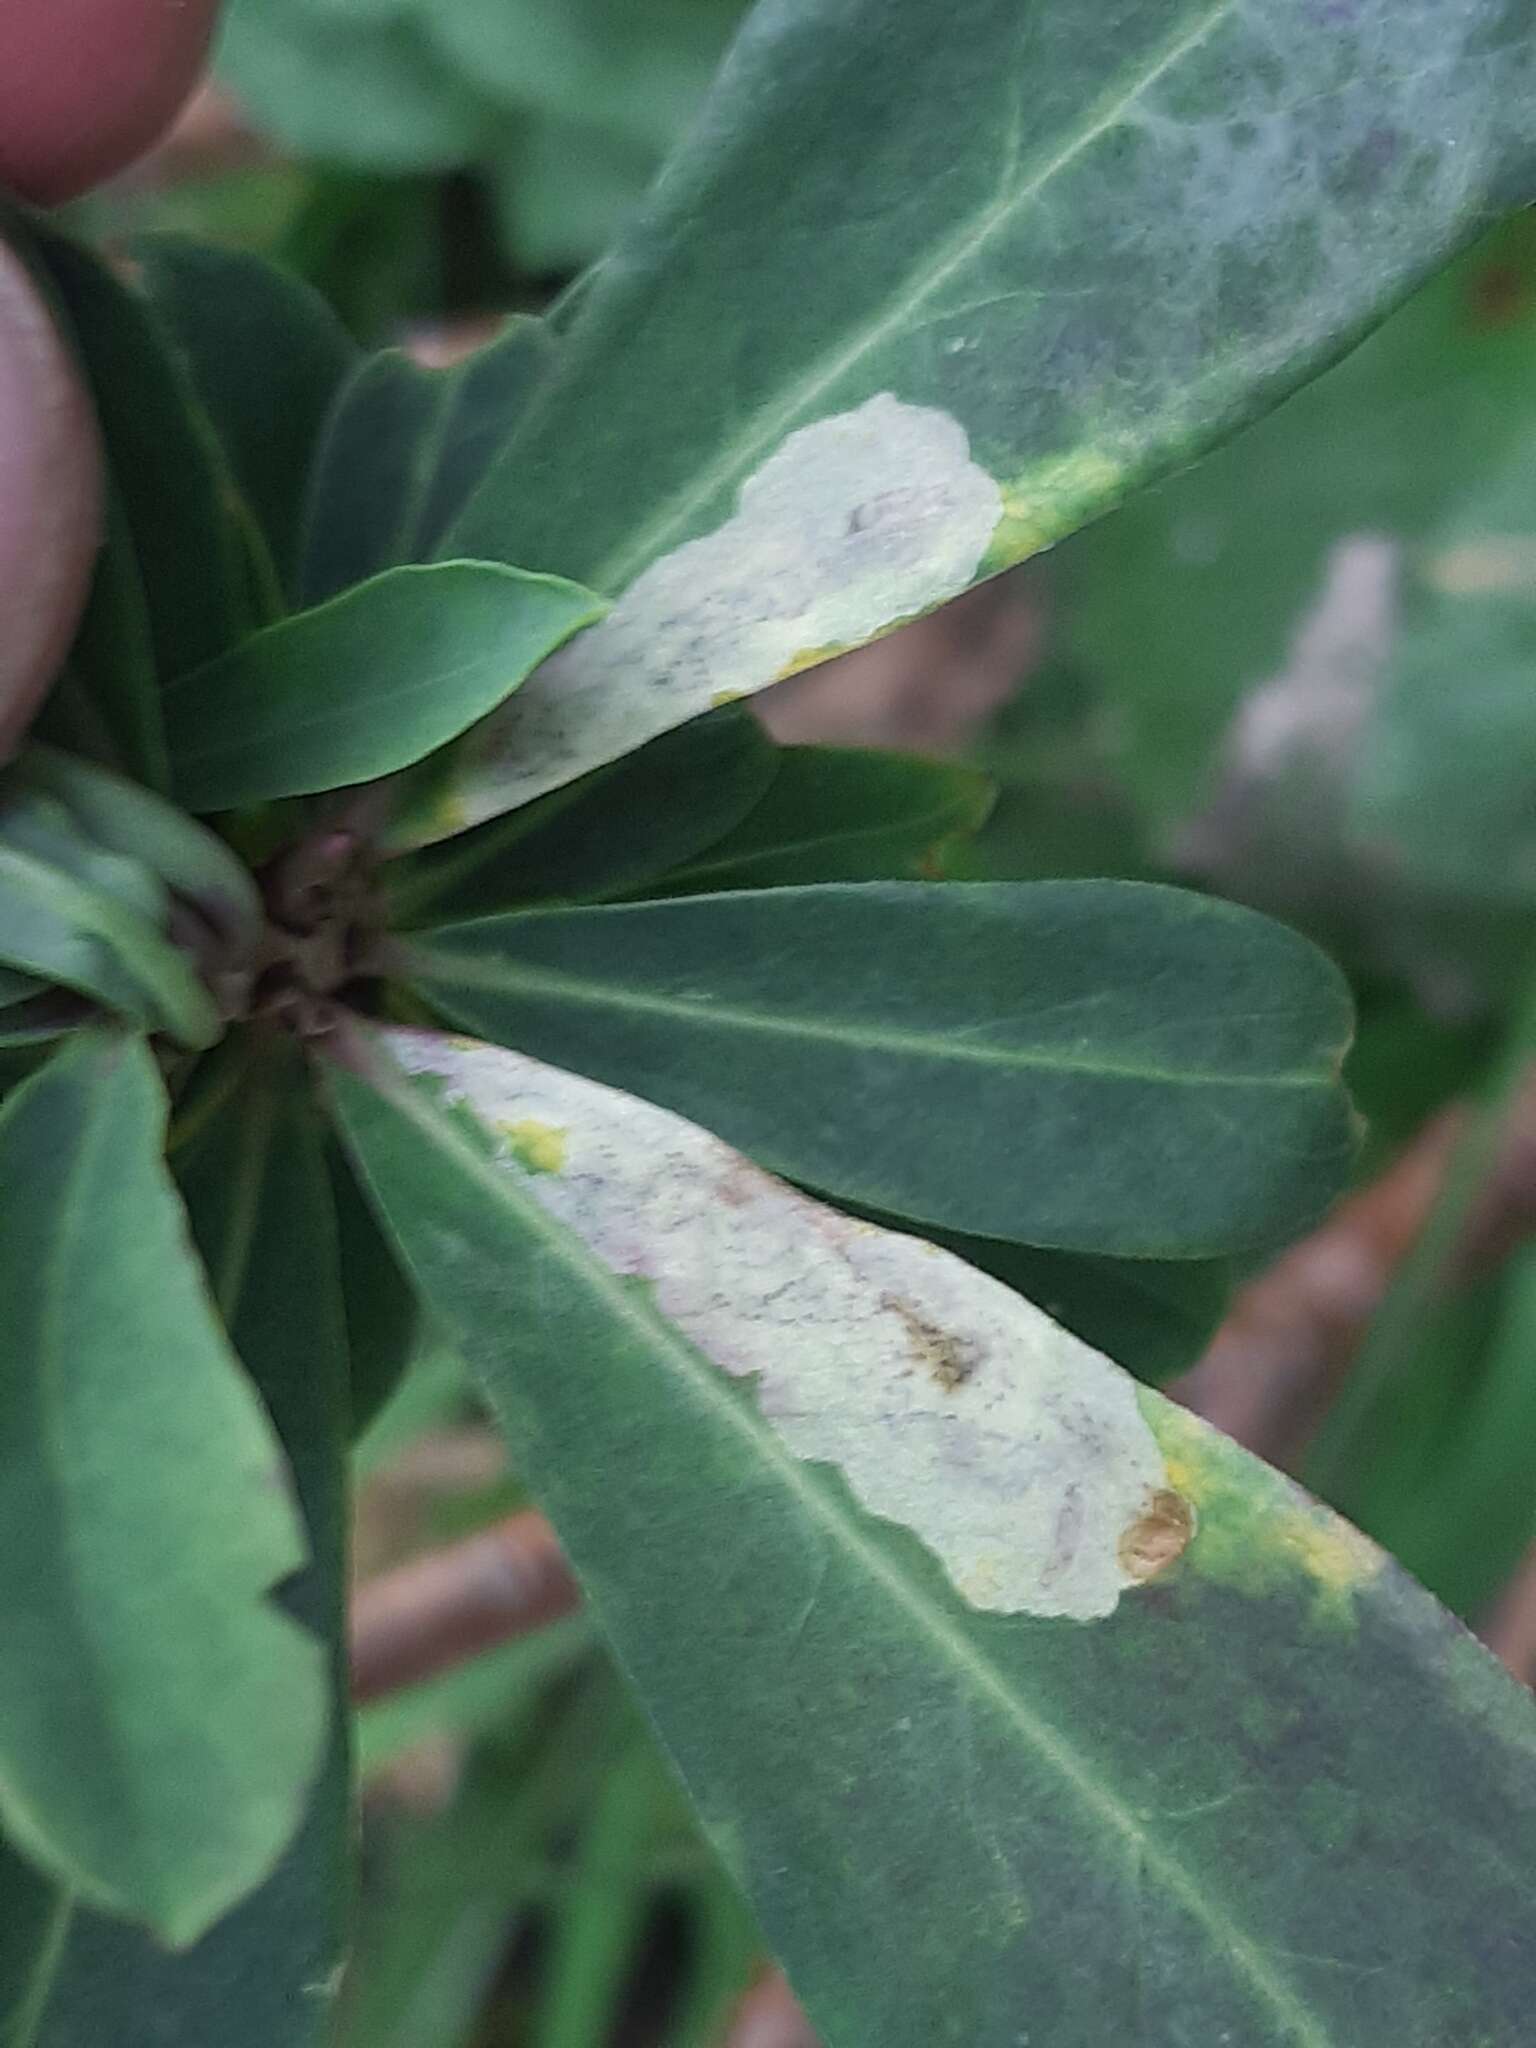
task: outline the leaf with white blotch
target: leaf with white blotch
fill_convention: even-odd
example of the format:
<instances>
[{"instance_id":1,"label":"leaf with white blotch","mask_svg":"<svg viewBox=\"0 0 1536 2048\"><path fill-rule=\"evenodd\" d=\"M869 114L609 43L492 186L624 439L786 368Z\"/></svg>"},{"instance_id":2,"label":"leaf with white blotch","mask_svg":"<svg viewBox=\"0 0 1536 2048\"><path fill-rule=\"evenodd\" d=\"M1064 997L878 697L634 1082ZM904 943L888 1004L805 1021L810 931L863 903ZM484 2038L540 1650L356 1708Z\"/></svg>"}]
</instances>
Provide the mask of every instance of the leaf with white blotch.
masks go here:
<instances>
[{"instance_id":1,"label":"leaf with white blotch","mask_svg":"<svg viewBox=\"0 0 1536 2048\"><path fill-rule=\"evenodd\" d=\"M1104 17L1075 0L974 0L962 22L930 0L766 0L751 15L694 130L635 224L580 297L556 368L451 538L454 549L567 574L619 601L601 630L559 659L464 749L465 805L477 818L516 805L702 709L719 692L753 692L807 662L868 639L1043 548L1264 409L1334 356L1500 206L1525 198L1536 174L1527 110L1536 82L1532 0L1403 0L1388 13L1355 0L1125 0Z\"/></svg>"},{"instance_id":2,"label":"leaf with white blotch","mask_svg":"<svg viewBox=\"0 0 1536 2048\"><path fill-rule=\"evenodd\" d=\"M784 1177L864 1206L979 1235L1117 1256L1192 1258L1263 1246L1299 1233L1337 1191L1354 1148L1351 1115L1338 1070L1352 1028L1348 992L1336 969L1304 939L1250 911L1174 889L1106 881L1026 884L832 884L474 918L399 941L398 972L443 1016L471 1031L650 1097L704 1123Z\"/></svg>"},{"instance_id":3,"label":"leaf with white blotch","mask_svg":"<svg viewBox=\"0 0 1536 2048\"><path fill-rule=\"evenodd\" d=\"M174 1946L191 1942L271 1870L300 1817L326 1721L320 1647L271 1603L272 1590L304 1562L304 1545L273 1430L214 1313L162 1160L167 1100L154 1060L141 1042L107 1030L85 1032L9 1098L0 1121L0 1300L0 1549L6 1560L6 1628L0 1662L0 1823L23 1851L92 1905L144 1922Z\"/></svg>"},{"instance_id":4,"label":"leaf with white blotch","mask_svg":"<svg viewBox=\"0 0 1536 2048\"><path fill-rule=\"evenodd\" d=\"M1005 1288L940 1251L821 1210L672 1115L511 1054L428 1033L390 1032L387 1047L430 1091L407 1082L365 1041L330 1084L347 1140L424 1293L478 1372L707 1825L831 2048L1016 2048L1022 2024L1058 2048L1099 2048L1108 2034L1156 2048L1227 2036L1249 2048L1438 2048L1449 2040L1522 2041L1536 1981L1527 1917L1536 1864L1536 1715L1525 1693L1372 1545L1253 1458L1126 1377Z\"/></svg>"}]
</instances>

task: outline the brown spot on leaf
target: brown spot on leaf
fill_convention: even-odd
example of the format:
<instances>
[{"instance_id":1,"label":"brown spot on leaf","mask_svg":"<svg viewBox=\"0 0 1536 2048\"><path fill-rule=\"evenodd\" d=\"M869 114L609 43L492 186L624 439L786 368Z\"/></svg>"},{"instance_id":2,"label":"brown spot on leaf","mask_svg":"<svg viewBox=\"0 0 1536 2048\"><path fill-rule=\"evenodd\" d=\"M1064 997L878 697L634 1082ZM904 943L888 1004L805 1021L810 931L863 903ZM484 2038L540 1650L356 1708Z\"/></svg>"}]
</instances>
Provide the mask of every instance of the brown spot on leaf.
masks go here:
<instances>
[{"instance_id":1,"label":"brown spot on leaf","mask_svg":"<svg viewBox=\"0 0 1536 2048\"><path fill-rule=\"evenodd\" d=\"M980 1362L981 1348L976 1339L957 1336L921 1315L909 1302L892 1293L881 1297L881 1306L897 1315L905 1326L910 1354L915 1365L927 1373L945 1392L952 1392L972 1378Z\"/></svg>"},{"instance_id":2,"label":"brown spot on leaf","mask_svg":"<svg viewBox=\"0 0 1536 2048\"><path fill-rule=\"evenodd\" d=\"M1184 1552L1194 1533L1194 1513L1183 1496L1169 1488L1153 1493L1145 1511L1123 1532L1118 1551L1120 1564L1129 1578L1142 1583L1161 1574Z\"/></svg>"}]
</instances>

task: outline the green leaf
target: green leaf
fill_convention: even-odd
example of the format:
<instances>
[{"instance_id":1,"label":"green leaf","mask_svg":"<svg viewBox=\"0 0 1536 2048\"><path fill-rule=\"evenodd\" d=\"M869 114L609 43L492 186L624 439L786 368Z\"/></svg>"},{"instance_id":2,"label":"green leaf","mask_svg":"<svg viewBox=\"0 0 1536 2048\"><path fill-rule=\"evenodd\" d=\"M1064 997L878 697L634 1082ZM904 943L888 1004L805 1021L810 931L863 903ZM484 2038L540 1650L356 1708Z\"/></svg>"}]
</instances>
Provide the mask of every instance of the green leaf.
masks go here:
<instances>
[{"instance_id":1,"label":"green leaf","mask_svg":"<svg viewBox=\"0 0 1536 2048\"><path fill-rule=\"evenodd\" d=\"M34 725L35 732L132 774L151 789L165 790L169 777L152 623L141 570L120 492L111 476L104 479L104 533L90 593L68 661Z\"/></svg>"},{"instance_id":2,"label":"green leaf","mask_svg":"<svg viewBox=\"0 0 1536 2048\"><path fill-rule=\"evenodd\" d=\"M106 850L141 862L178 897L197 907L213 928L235 942L251 943L261 934L266 920L258 888L250 872L222 840L140 786L105 769L36 742L27 748L11 774L25 788L46 793L65 805L79 829Z\"/></svg>"},{"instance_id":3,"label":"green leaf","mask_svg":"<svg viewBox=\"0 0 1536 2048\"><path fill-rule=\"evenodd\" d=\"M38 2025L57 1966L73 1909L69 1893L42 1875L0 1838L0 2048L35 2048Z\"/></svg>"},{"instance_id":4,"label":"green leaf","mask_svg":"<svg viewBox=\"0 0 1536 2048\"><path fill-rule=\"evenodd\" d=\"M352 1148L424 1291L493 1394L520 1466L558 1524L594 1608L824 2038L836 2048L1016 2048L1021 2027L1060 2048L1178 2048L1227 2035L1247 2048L1395 2048L1522 2039L1536 1976L1526 1930L1536 1859L1536 1716L1527 1695L1371 1544L1198 1420L1134 1384L1011 1294L917 1242L836 1220L676 1119L517 1057L420 1034L391 1034L391 1049L447 1091L449 1114L358 1045L330 1084ZM527 1174L516 1164L517 1129L532 1121L564 1130L564 1170Z\"/></svg>"},{"instance_id":5,"label":"green leaf","mask_svg":"<svg viewBox=\"0 0 1536 2048\"><path fill-rule=\"evenodd\" d=\"M361 1193L344 1154L332 1144L326 1156L337 1244L337 1282L341 1292L348 1363L348 1436L359 1437L387 1404L422 1345L422 1319L416 1295Z\"/></svg>"},{"instance_id":6,"label":"green leaf","mask_svg":"<svg viewBox=\"0 0 1536 2048\"><path fill-rule=\"evenodd\" d=\"M331 2039L350 1894L351 1813L344 1658L346 1357L338 1288L335 1236L315 1114L298 1048L278 1038L263 1046L250 1037L223 1057L239 1068L241 1083L202 1130L180 1173L198 1247L218 1287L219 1306L289 1453L309 1541L310 1565L282 1589L287 1612L331 1647L331 1745L302 1827L272 1877L188 1952L172 1956L137 1928L83 1913L73 1926L38 2048L192 2048L319 2048Z\"/></svg>"},{"instance_id":7,"label":"green leaf","mask_svg":"<svg viewBox=\"0 0 1536 2048\"><path fill-rule=\"evenodd\" d=\"M51 861L7 843L0 819L0 961L49 982L77 991L150 1030L162 1030L195 1049L213 1043L222 1028L217 1008L185 957L144 915L99 883L78 879ZM118 868L131 877L132 865L118 862ZM96 855L98 866L110 857Z\"/></svg>"},{"instance_id":8,"label":"green leaf","mask_svg":"<svg viewBox=\"0 0 1536 2048\"><path fill-rule=\"evenodd\" d=\"M146 302L98 259L60 233L33 222L29 228L64 307L92 387L126 539L131 543L148 617L155 672L165 683L217 657L248 630L252 620L243 580L242 548L231 510L231 485L214 432L166 334Z\"/></svg>"},{"instance_id":9,"label":"green leaf","mask_svg":"<svg viewBox=\"0 0 1536 2048\"><path fill-rule=\"evenodd\" d=\"M136 239L131 254L142 286L177 344L189 376L223 446L232 473L255 525L251 537L264 553L276 594L296 595L306 483L330 404L360 354L318 292L256 257L179 235L157 234Z\"/></svg>"},{"instance_id":10,"label":"green leaf","mask_svg":"<svg viewBox=\"0 0 1536 2048\"><path fill-rule=\"evenodd\" d=\"M424 934L401 949L401 974L455 1024L667 1104L707 1125L784 1177L870 1207L989 1237L1135 1257L1208 1257L1298 1234L1337 1190L1352 1150L1350 1111L1337 1075L1350 1027L1349 998L1337 971L1297 935L1235 907L1170 889L1118 883L875 885L747 893L484 919Z\"/></svg>"},{"instance_id":11,"label":"green leaf","mask_svg":"<svg viewBox=\"0 0 1536 2048\"><path fill-rule=\"evenodd\" d=\"M307 0L235 0L222 31L219 63L243 102L292 153L385 169L447 168L473 159L491 129L492 111L481 96L433 51L417 23L388 18L376 9L359 34L361 6L339 13Z\"/></svg>"},{"instance_id":12,"label":"green leaf","mask_svg":"<svg viewBox=\"0 0 1536 2048\"><path fill-rule=\"evenodd\" d=\"M166 709L177 797L192 811L208 812L359 783L399 771L442 745L514 689L541 659L600 613L597 601L570 584L489 564L453 562L391 571L328 603L266 629L168 691Z\"/></svg>"},{"instance_id":13,"label":"green leaf","mask_svg":"<svg viewBox=\"0 0 1536 2048\"><path fill-rule=\"evenodd\" d=\"M608 1669L599 1665L552 1695L542 1686L509 1694L499 1731L471 1754L458 1793L444 1809L427 1817L397 1814L375 1833L374 1881L364 1896L356 1962L351 1970L341 2038L346 2048L469 2048L480 2012L510 1941L547 1889L551 1864L584 1815L593 1791L592 1759L613 1754L622 1704Z\"/></svg>"},{"instance_id":14,"label":"green leaf","mask_svg":"<svg viewBox=\"0 0 1536 2048\"><path fill-rule=\"evenodd\" d=\"M308 503L303 576L304 601L315 604L389 567L428 560L512 429L553 361L553 336L540 320L515 317L497 340L449 369L428 370L400 351L384 351L361 364L337 398L316 456Z\"/></svg>"},{"instance_id":15,"label":"green leaf","mask_svg":"<svg viewBox=\"0 0 1536 2048\"><path fill-rule=\"evenodd\" d=\"M992 807L992 785L972 768L904 754L796 745L782 750L775 779L763 798L735 829L685 866L669 874L665 893L692 893L840 881L936 878L943 870L949 841L980 829Z\"/></svg>"},{"instance_id":16,"label":"green leaf","mask_svg":"<svg viewBox=\"0 0 1536 2048\"><path fill-rule=\"evenodd\" d=\"M624 758L511 813L389 864L384 874L392 924L400 928L464 918L531 902L601 898L648 884L710 847L743 819L769 788L781 756L755 718L729 705L664 735Z\"/></svg>"},{"instance_id":17,"label":"green leaf","mask_svg":"<svg viewBox=\"0 0 1536 2048\"><path fill-rule=\"evenodd\" d=\"M652 1900L651 1864L658 1816L672 1796L649 1739L638 1731L623 1750L608 1760L589 1821L555 1919L537 2020L538 2038L545 2048L599 2048L611 2035L612 2019L636 1966Z\"/></svg>"},{"instance_id":18,"label":"green leaf","mask_svg":"<svg viewBox=\"0 0 1536 2048\"><path fill-rule=\"evenodd\" d=\"M718 691L753 692L815 657L861 643L1055 541L1273 403L1342 350L1498 208L1525 198L1536 170L1525 109L1536 73L1525 0L1403 0L1387 34L1371 9L1319 15L1319 0L1273 0L1258 16L1228 0L1130 0L1087 28L1077 0L979 0L958 24L931 0L771 0L750 15L698 123L635 225L583 295L556 369L449 541L454 550L564 573L619 601L606 623L466 747L462 770L478 812L526 800L702 709Z\"/></svg>"},{"instance_id":19,"label":"green leaf","mask_svg":"<svg viewBox=\"0 0 1536 2048\"><path fill-rule=\"evenodd\" d=\"M189 1944L270 1872L295 1827L318 1755L324 1716L320 1651L268 1597L305 1557L276 1439L211 1310L160 1155L167 1106L154 1060L136 1040L89 1031L13 1094L0 1115L0 1185L6 1192L0 1294L8 1305L0 1338L0 1545L7 1559L7 1629L0 1669L0 1821L23 1850L95 1906L142 1919L173 1945Z\"/></svg>"},{"instance_id":20,"label":"green leaf","mask_svg":"<svg viewBox=\"0 0 1536 2048\"><path fill-rule=\"evenodd\" d=\"M46 993L46 985L28 976L0 968L0 1009L10 1009L39 995Z\"/></svg>"}]
</instances>

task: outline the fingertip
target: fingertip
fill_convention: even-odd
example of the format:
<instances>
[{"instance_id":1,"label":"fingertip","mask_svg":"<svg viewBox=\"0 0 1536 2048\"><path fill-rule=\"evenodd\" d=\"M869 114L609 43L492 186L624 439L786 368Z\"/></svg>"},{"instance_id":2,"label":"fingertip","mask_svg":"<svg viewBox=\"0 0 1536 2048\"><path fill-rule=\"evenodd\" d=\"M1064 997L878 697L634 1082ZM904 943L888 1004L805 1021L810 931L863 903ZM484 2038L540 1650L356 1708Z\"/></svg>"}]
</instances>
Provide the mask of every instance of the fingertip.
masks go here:
<instances>
[{"instance_id":1,"label":"fingertip","mask_svg":"<svg viewBox=\"0 0 1536 2048\"><path fill-rule=\"evenodd\" d=\"M47 309L19 257L0 243L0 762L14 753L66 655L89 585L100 533L102 480L96 428L89 398Z\"/></svg>"},{"instance_id":2,"label":"fingertip","mask_svg":"<svg viewBox=\"0 0 1536 2048\"><path fill-rule=\"evenodd\" d=\"M0 0L0 184L39 204L52 205L72 197L129 165L155 142L188 96L204 65L217 13L217 0Z\"/></svg>"}]
</instances>

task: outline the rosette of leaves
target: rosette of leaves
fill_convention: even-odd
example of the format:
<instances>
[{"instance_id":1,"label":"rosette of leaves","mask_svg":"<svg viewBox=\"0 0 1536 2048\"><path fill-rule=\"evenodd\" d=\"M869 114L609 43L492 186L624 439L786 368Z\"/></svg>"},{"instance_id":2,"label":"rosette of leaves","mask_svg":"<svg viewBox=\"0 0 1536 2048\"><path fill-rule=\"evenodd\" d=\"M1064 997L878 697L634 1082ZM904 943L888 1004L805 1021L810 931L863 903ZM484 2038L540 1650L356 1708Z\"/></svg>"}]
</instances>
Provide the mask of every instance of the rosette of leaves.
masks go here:
<instances>
[{"instance_id":1,"label":"rosette of leaves","mask_svg":"<svg viewBox=\"0 0 1536 2048\"><path fill-rule=\"evenodd\" d=\"M230 11L220 58L222 73L266 132L303 157L393 174L473 168L488 182L511 259L526 272L559 272L579 267L599 253L634 207L698 105L744 8L741 0L390 0L241 0Z\"/></svg>"},{"instance_id":2,"label":"rosette of leaves","mask_svg":"<svg viewBox=\"0 0 1536 2048\"><path fill-rule=\"evenodd\" d=\"M972 774L917 761L771 748L738 700L1027 556L1299 382L1525 179L1530 46L1505 5L1399 7L1388 49L1363 9L1129 6L1102 40L1067 6L946 8L776 0L756 16L655 205L552 331L525 321L452 372L356 353L311 296L250 260L165 240L116 274L39 222L17 224L91 377L110 459L108 533L89 614L34 736L0 781L2 1527L10 1604L0 1661L1 2007L10 2042L322 2042L343 1975L351 1794L341 1654L348 1440L400 1375L425 1314L477 1373L707 1831L832 2048L1221 2039L1309 2048L1522 2040L1530 2009L1535 1727L1528 1698L1382 1552L1144 1384L1188 1357L1219 1306L1224 1265L1293 1237L1338 1188L1351 1151L1342 981L1306 940L1248 910L1153 885L944 881L987 796Z\"/></svg>"}]
</instances>

